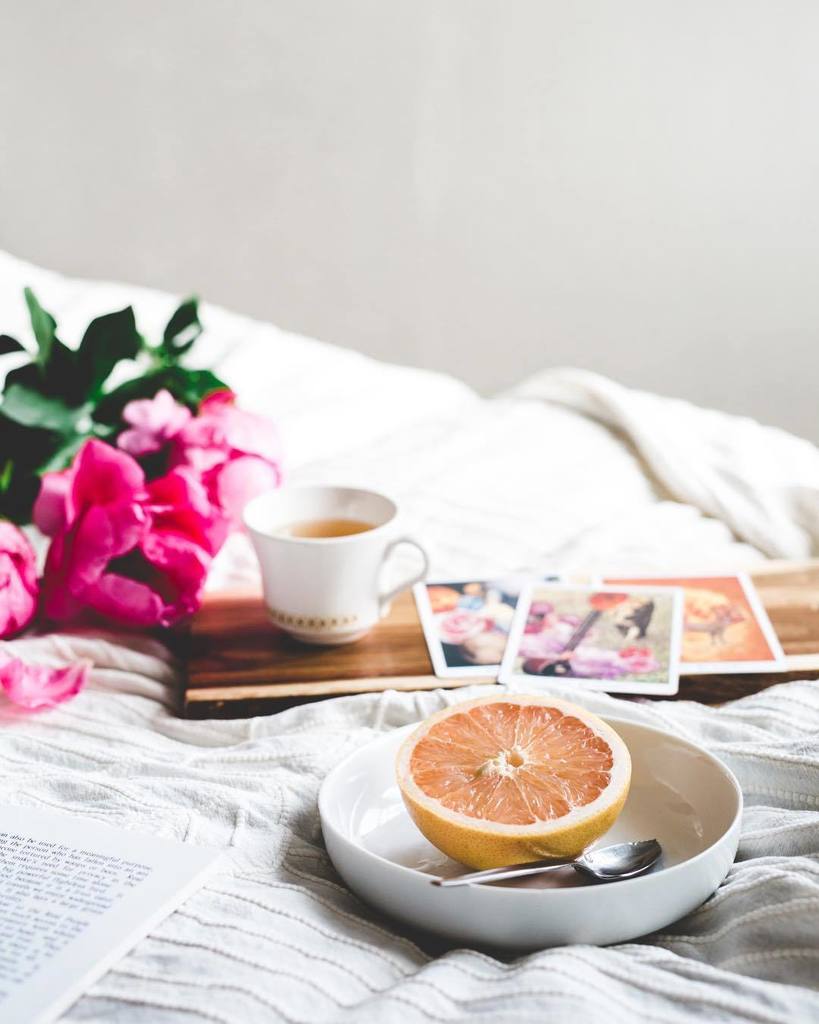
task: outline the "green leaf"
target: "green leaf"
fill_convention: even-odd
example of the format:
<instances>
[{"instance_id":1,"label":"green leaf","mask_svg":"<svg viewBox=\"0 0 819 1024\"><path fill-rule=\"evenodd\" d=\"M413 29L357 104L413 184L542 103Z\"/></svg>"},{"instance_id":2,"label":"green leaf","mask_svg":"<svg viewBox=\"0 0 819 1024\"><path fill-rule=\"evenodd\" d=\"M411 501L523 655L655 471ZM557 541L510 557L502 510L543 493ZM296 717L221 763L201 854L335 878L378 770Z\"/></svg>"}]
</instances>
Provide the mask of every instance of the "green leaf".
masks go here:
<instances>
[{"instance_id":1,"label":"green leaf","mask_svg":"<svg viewBox=\"0 0 819 1024\"><path fill-rule=\"evenodd\" d=\"M25 287L24 292L25 300L28 307L33 332L38 345L38 353L37 360L40 365L44 367L48 364L55 343L59 344L56 335L56 321L40 304L31 288Z\"/></svg>"},{"instance_id":2,"label":"green leaf","mask_svg":"<svg viewBox=\"0 0 819 1024\"><path fill-rule=\"evenodd\" d=\"M173 368L175 372L175 379L170 389L179 402L185 404L195 412L204 398L208 395L218 391L227 390L227 385L210 370L193 370L177 366Z\"/></svg>"},{"instance_id":3,"label":"green leaf","mask_svg":"<svg viewBox=\"0 0 819 1024\"><path fill-rule=\"evenodd\" d=\"M79 418L89 412L89 406L74 407L67 405L61 398L53 398L23 384L13 383L5 390L0 408L4 416L22 426L49 430L65 434L73 431Z\"/></svg>"},{"instance_id":4,"label":"green leaf","mask_svg":"<svg viewBox=\"0 0 819 1024\"><path fill-rule=\"evenodd\" d=\"M59 340L56 334L56 324L54 318L42 308L31 289L27 287L24 292L30 315L32 327L38 346L38 353L33 366L41 372L41 389L48 394L53 394L68 400L69 404L78 405L86 398L85 389L78 377L76 363L76 354Z\"/></svg>"},{"instance_id":5,"label":"green leaf","mask_svg":"<svg viewBox=\"0 0 819 1024\"><path fill-rule=\"evenodd\" d=\"M202 399L210 393L226 389L226 385L210 370L191 370L178 365L171 365L157 368L141 377L126 382L102 398L93 413L94 419L101 423L114 424L120 421L123 408L128 402L138 399L152 398L160 389L167 389L177 401L188 406L192 411L196 411Z\"/></svg>"},{"instance_id":6,"label":"green leaf","mask_svg":"<svg viewBox=\"0 0 819 1024\"><path fill-rule=\"evenodd\" d=\"M6 489L0 491L0 518L7 518L21 525L31 522L32 509L40 487L40 477L35 473L25 469L18 469L16 463L12 463Z\"/></svg>"},{"instance_id":7,"label":"green leaf","mask_svg":"<svg viewBox=\"0 0 819 1024\"><path fill-rule=\"evenodd\" d=\"M86 397L92 399L98 396L106 379L119 361L136 358L141 349L143 341L136 327L133 309L129 306L122 310L98 317L89 324L77 353L77 367L79 379L84 388Z\"/></svg>"},{"instance_id":8,"label":"green leaf","mask_svg":"<svg viewBox=\"0 0 819 1024\"><path fill-rule=\"evenodd\" d=\"M202 327L198 314L198 301L197 297L191 297L183 302L172 315L165 329L162 342L160 346L160 354L168 358L172 362L189 350L202 332Z\"/></svg>"},{"instance_id":9,"label":"green leaf","mask_svg":"<svg viewBox=\"0 0 819 1024\"><path fill-rule=\"evenodd\" d=\"M89 434L76 433L69 436L67 440L53 452L51 456L38 466L38 473L41 474L64 469L70 464L75 454L89 438Z\"/></svg>"},{"instance_id":10,"label":"green leaf","mask_svg":"<svg viewBox=\"0 0 819 1024\"><path fill-rule=\"evenodd\" d=\"M43 376L39 368L36 363L28 363L9 372L6 376L4 386L6 390L14 383L20 384L35 390L43 388Z\"/></svg>"},{"instance_id":11,"label":"green leaf","mask_svg":"<svg viewBox=\"0 0 819 1024\"><path fill-rule=\"evenodd\" d=\"M4 408L0 405L0 450L2 458L11 457L15 464L35 468L48 458L63 442L63 436L51 430L30 427L18 423L6 417Z\"/></svg>"},{"instance_id":12,"label":"green leaf","mask_svg":"<svg viewBox=\"0 0 819 1024\"><path fill-rule=\"evenodd\" d=\"M0 450L2 454L0 470L3 485L0 489L0 515L19 523L30 523L32 507L40 487L39 469L65 442L64 437L52 431L23 426L5 417L0 408Z\"/></svg>"},{"instance_id":13,"label":"green leaf","mask_svg":"<svg viewBox=\"0 0 819 1024\"><path fill-rule=\"evenodd\" d=\"M14 465L14 461L8 457L0 470L0 492L4 493L8 491L13 477Z\"/></svg>"},{"instance_id":14,"label":"green leaf","mask_svg":"<svg viewBox=\"0 0 819 1024\"><path fill-rule=\"evenodd\" d=\"M20 342L10 336L4 334L0 336L0 356L14 352L25 352L26 350Z\"/></svg>"}]
</instances>

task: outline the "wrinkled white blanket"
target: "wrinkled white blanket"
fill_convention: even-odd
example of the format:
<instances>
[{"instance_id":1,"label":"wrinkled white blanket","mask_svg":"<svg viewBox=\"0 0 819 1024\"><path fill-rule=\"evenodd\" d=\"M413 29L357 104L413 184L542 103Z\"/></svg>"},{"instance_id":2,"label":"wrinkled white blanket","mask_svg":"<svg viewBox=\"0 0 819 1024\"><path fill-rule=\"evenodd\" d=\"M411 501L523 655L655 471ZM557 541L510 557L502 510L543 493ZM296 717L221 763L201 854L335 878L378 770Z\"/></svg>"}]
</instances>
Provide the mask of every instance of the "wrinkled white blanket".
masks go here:
<instances>
[{"instance_id":1,"label":"wrinkled white blanket","mask_svg":"<svg viewBox=\"0 0 819 1024\"><path fill-rule=\"evenodd\" d=\"M742 782L748 805L737 863L714 898L664 934L614 948L568 947L515 959L449 949L403 930L360 903L340 883L324 853L315 807L316 789L329 768L371 736L419 718L467 693L394 694L341 699L258 719L226 722L180 722L170 710L176 669L161 644L144 636L70 632L12 643L23 656L56 661L87 655L96 663L90 688L67 706L34 717L0 705L0 800L50 808L225 849L224 871L134 949L65 1015L71 1021L173 1022L456 1021L650 1022L819 1020L819 683L790 683L716 710L686 703L625 704L603 696L588 697L589 707L637 716L699 740L730 762ZM498 399L484 400L449 377L385 365L209 307L200 358L214 362L248 406L276 416L284 434L291 479L360 481L393 492L405 508L407 523L431 547L435 572L465 574L520 568L705 569L747 566L767 555L804 556L819 548L819 452L807 443L739 419L634 392L576 370L549 372ZM169 297L139 289L70 281L0 254L0 307L3 331L25 333L22 284L32 284L72 337L92 315L134 301L142 328L155 334L174 305ZM212 586L247 577L255 570L243 538L235 538L214 568Z\"/></svg>"}]
</instances>

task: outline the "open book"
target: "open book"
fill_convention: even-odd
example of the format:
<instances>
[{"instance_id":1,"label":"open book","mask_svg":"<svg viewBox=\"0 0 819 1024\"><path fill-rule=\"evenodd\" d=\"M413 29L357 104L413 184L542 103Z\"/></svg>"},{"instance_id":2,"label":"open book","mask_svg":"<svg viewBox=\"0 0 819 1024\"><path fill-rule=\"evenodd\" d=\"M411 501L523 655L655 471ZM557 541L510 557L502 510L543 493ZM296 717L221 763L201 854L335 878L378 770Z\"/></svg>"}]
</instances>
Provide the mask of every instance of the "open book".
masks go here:
<instances>
[{"instance_id":1,"label":"open book","mask_svg":"<svg viewBox=\"0 0 819 1024\"><path fill-rule=\"evenodd\" d=\"M65 814L0 805L0 1021L40 1024L54 1020L91 984L202 883L220 855L218 851L151 837Z\"/></svg>"}]
</instances>

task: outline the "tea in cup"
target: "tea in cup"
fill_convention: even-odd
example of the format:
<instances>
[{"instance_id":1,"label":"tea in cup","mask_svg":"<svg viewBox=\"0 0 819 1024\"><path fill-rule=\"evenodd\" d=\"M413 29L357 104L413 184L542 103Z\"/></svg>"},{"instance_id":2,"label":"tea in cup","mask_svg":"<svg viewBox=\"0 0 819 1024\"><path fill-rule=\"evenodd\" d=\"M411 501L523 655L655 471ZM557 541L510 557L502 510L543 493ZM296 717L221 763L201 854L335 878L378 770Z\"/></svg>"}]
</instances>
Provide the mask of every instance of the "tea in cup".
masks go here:
<instances>
[{"instance_id":1,"label":"tea in cup","mask_svg":"<svg viewBox=\"0 0 819 1024\"><path fill-rule=\"evenodd\" d=\"M265 604L273 622L292 636L307 643L326 645L350 643L364 636L388 611L393 598L426 576L429 556L418 541L398 533L398 508L392 500L376 491L334 486L287 486L253 499L244 509L244 519L260 564ZM421 557L418 572L387 590L381 584L382 571L393 552L402 545L412 545Z\"/></svg>"}]
</instances>

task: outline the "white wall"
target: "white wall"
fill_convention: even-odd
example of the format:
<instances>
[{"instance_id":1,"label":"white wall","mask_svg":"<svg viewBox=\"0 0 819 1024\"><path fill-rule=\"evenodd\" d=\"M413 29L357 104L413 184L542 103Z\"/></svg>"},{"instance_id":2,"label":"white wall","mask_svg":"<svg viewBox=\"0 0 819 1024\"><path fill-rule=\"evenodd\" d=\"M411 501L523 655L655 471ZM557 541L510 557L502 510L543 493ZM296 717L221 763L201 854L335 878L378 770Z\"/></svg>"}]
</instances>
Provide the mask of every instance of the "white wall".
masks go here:
<instances>
[{"instance_id":1,"label":"white wall","mask_svg":"<svg viewBox=\"0 0 819 1024\"><path fill-rule=\"evenodd\" d=\"M819 439L819 6L812 0L249 0L234 4L188 0L78 0L72 3L0 0L2 55L0 62L0 246L68 272L127 279L202 295L302 331L389 358L448 369L491 391L543 366L572 363L595 368L623 381L757 416Z\"/></svg>"}]
</instances>

